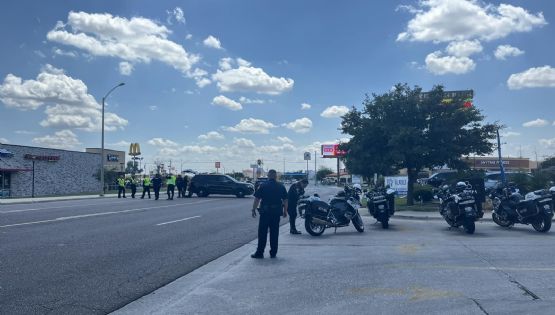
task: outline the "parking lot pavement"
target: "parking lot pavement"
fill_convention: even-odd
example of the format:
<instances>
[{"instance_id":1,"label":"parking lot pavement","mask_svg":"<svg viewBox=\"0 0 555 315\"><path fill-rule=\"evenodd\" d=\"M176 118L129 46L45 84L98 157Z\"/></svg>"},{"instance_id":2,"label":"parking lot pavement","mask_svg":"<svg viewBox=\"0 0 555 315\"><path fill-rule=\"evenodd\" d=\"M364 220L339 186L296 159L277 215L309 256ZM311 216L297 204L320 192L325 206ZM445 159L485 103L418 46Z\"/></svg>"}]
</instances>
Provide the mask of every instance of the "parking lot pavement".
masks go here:
<instances>
[{"instance_id":1,"label":"parking lot pavement","mask_svg":"<svg viewBox=\"0 0 555 315\"><path fill-rule=\"evenodd\" d=\"M351 227L327 231L320 237L287 234L287 228L282 228L278 259L253 260L249 256L255 249L255 240L115 312L116 314L368 314L552 314L555 306L555 268L552 257L554 247L555 233L541 234L526 226L504 229L487 222L478 223L475 235L467 235L460 229L448 228L446 223L439 221L392 219L389 231L365 217L366 232L360 234Z\"/></svg>"}]
</instances>

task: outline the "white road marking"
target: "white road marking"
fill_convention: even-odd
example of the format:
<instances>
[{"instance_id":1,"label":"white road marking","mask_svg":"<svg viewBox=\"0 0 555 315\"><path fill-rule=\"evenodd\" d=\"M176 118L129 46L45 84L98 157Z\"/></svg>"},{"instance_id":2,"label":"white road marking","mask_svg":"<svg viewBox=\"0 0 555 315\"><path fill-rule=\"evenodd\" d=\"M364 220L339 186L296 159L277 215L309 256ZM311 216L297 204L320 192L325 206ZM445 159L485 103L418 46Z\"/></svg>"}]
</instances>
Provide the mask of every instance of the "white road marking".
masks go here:
<instances>
[{"instance_id":1,"label":"white road marking","mask_svg":"<svg viewBox=\"0 0 555 315\"><path fill-rule=\"evenodd\" d=\"M188 220L202 217L200 216L192 216L194 217L190 217L182 219L172 221L156 224L156 226L158 226L174 223Z\"/></svg>"},{"instance_id":2,"label":"white road marking","mask_svg":"<svg viewBox=\"0 0 555 315\"><path fill-rule=\"evenodd\" d=\"M0 211L1 214L15 213L32 211L45 210L51 209L66 208L76 207L91 206L99 206L111 205L120 204L126 201L119 201L121 202L111 203L106 203L90 204L78 205L80 204L74 205L61 206L53 207L36 208L24 209L18 209L14 210Z\"/></svg>"},{"instance_id":3,"label":"white road marking","mask_svg":"<svg viewBox=\"0 0 555 315\"><path fill-rule=\"evenodd\" d=\"M212 199L210 200L206 200L193 203L184 203L168 205L132 209L117 211L104 212L88 214L72 216L61 217L53 219L37 221L27 222L14 224L4 225L0 226L0 228L4 228L20 226L40 224L45 223L67 221L65 220L79 219L91 217L101 216L115 214L134 212L147 210L164 208L180 206L186 205L190 205L204 203L216 200Z\"/></svg>"}]
</instances>

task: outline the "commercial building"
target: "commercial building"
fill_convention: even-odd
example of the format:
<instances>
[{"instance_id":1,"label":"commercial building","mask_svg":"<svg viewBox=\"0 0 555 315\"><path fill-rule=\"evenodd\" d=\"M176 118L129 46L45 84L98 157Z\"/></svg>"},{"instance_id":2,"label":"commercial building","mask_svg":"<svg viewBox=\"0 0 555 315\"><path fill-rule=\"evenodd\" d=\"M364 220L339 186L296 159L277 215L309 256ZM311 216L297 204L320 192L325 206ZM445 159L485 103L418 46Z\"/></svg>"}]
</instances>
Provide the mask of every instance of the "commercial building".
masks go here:
<instances>
[{"instance_id":1,"label":"commercial building","mask_svg":"<svg viewBox=\"0 0 555 315\"><path fill-rule=\"evenodd\" d=\"M471 169L479 170L492 171L498 171L500 170L498 157L467 157L463 159L467 162ZM502 158L504 169L507 171L522 171L529 172L533 169L537 168L536 162L531 162L529 158L518 158L504 157Z\"/></svg>"},{"instance_id":2,"label":"commercial building","mask_svg":"<svg viewBox=\"0 0 555 315\"><path fill-rule=\"evenodd\" d=\"M126 155L125 151L121 151L106 149L104 149L105 156L104 161L104 165L105 169L112 170L119 172L124 172L126 167L126 163L125 159ZM101 154L101 148L86 148L84 152L99 154Z\"/></svg>"},{"instance_id":3,"label":"commercial building","mask_svg":"<svg viewBox=\"0 0 555 315\"><path fill-rule=\"evenodd\" d=\"M55 149L25 146L4 144L0 144L0 198L15 197L29 197L97 193L101 190L101 185L97 175L100 169L100 154Z\"/></svg>"}]
</instances>

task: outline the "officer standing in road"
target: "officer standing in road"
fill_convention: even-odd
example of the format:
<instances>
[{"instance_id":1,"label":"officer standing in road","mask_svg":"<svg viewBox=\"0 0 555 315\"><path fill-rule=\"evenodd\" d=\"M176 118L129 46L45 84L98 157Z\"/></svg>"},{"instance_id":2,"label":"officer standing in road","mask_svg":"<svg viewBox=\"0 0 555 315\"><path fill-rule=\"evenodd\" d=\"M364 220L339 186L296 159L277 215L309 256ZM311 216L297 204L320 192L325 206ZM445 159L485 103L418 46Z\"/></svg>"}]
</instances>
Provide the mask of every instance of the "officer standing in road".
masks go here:
<instances>
[{"instance_id":1,"label":"officer standing in road","mask_svg":"<svg viewBox=\"0 0 555 315\"><path fill-rule=\"evenodd\" d=\"M159 194L162 184L162 179L159 173L157 173L153 179L152 182L155 197L155 201L159 199Z\"/></svg>"},{"instance_id":2,"label":"officer standing in road","mask_svg":"<svg viewBox=\"0 0 555 315\"><path fill-rule=\"evenodd\" d=\"M291 185L288 192L288 210L290 225L290 234L301 234L301 232L296 229L296 223L297 211L296 207L298 200L299 202L300 197L304 195L305 191L304 189L308 186L308 180L305 178Z\"/></svg>"},{"instance_id":3,"label":"officer standing in road","mask_svg":"<svg viewBox=\"0 0 555 315\"><path fill-rule=\"evenodd\" d=\"M137 188L137 181L134 176L132 176L129 181L129 185L131 189L131 196L134 200L136 192Z\"/></svg>"},{"instance_id":4,"label":"officer standing in road","mask_svg":"<svg viewBox=\"0 0 555 315\"><path fill-rule=\"evenodd\" d=\"M144 199L146 193L148 192L148 198L150 199L151 197L150 192L151 180L149 176L147 176L143 179L142 188L143 186L143 190L142 194L141 199Z\"/></svg>"},{"instance_id":5,"label":"officer standing in road","mask_svg":"<svg viewBox=\"0 0 555 315\"><path fill-rule=\"evenodd\" d=\"M176 198L183 198L185 197L184 192L184 187L185 183L183 178L182 175L178 175L176 181L176 185L178 192L178 197Z\"/></svg>"},{"instance_id":6,"label":"officer standing in road","mask_svg":"<svg viewBox=\"0 0 555 315\"><path fill-rule=\"evenodd\" d=\"M123 174L117 179L118 189L118 198L121 198L123 193L123 198L126 198L125 193L125 178Z\"/></svg>"},{"instance_id":7,"label":"officer standing in road","mask_svg":"<svg viewBox=\"0 0 555 315\"><path fill-rule=\"evenodd\" d=\"M268 171L268 181L262 184L258 190L254 194L255 198L252 210L252 216L255 217L257 208L260 214L258 232L258 246L256 252L250 256L256 259L260 259L264 258L264 251L266 246L268 230L270 231L270 257L275 259L278 249L279 228L280 216L287 217L287 206L288 208L287 192L283 184L277 182L277 172L273 169Z\"/></svg>"},{"instance_id":8,"label":"officer standing in road","mask_svg":"<svg viewBox=\"0 0 555 315\"><path fill-rule=\"evenodd\" d=\"M167 193L168 197L167 200L173 200L175 188L176 181L176 177L170 173L166 180L167 188Z\"/></svg>"}]
</instances>

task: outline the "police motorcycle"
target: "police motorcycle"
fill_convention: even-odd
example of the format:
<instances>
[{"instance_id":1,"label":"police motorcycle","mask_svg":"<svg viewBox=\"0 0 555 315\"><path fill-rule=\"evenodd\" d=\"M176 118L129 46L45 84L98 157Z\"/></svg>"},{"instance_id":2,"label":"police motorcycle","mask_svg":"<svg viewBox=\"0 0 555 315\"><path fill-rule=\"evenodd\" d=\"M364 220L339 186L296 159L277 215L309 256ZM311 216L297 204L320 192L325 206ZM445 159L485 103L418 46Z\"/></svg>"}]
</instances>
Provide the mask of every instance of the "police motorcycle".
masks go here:
<instances>
[{"instance_id":1,"label":"police motorcycle","mask_svg":"<svg viewBox=\"0 0 555 315\"><path fill-rule=\"evenodd\" d=\"M367 201L367 207L370 215L372 215L377 221L381 222L383 228L388 230L389 224L389 218L393 215L395 210L394 197L396 192L394 189L387 187L377 187L366 193Z\"/></svg>"},{"instance_id":2,"label":"police motorcycle","mask_svg":"<svg viewBox=\"0 0 555 315\"><path fill-rule=\"evenodd\" d=\"M317 193L312 196L303 196L299 201L297 205L297 209L301 217L305 219L305 228L308 233L313 236L317 236L322 235L326 228L335 228L335 232L340 227L347 227L351 221L358 232L364 232L364 225L358 209L361 207L360 196L361 191L357 188L345 186L344 190L340 192L330 199L329 203L322 201Z\"/></svg>"},{"instance_id":3,"label":"police motorcycle","mask_svg":"<svg viewBox=\"0 0 555 315\"><path fill-rule=\"evenodd\" d=\"M443 186L440 191L436 194L435 198L440 200L439 212L448 224L452 227L458 227L463 226L465 232L469 234L473 234L475 230L475 222L481 217L477 210L475 193L470 184L463 182L458 182L456 185L454 190L452 190L446 185Z\"/></svg>"},{"instance_id":4,"label":"police motorcycle","mask_svg":"<svg viewBox=\"0 0 555 315\"><path fill-rule=\"evenodd\" d=\"M555 186L548 190L544 189L535 191L528 193L523 197L514 183L510 183L506 185L501 185L494 189L490 194L493 206L492 218L495 223L503 227L510 227L516 223L525 224L531 224L534 229L539 232L547 232L550 230L553 216L553 196L555 193Z\"/></svg>"}]
</instances>

